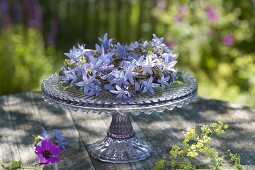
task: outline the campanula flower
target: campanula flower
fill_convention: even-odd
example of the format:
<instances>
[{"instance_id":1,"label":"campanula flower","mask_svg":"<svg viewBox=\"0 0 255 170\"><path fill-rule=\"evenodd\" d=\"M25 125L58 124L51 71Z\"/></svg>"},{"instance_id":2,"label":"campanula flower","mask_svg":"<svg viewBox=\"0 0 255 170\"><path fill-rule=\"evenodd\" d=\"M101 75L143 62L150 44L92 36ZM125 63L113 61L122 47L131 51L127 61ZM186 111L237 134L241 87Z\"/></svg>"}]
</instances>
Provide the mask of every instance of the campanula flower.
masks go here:
<instances>
[{"instance_id":1,"label":"campanula flower","mask_svg":"<svg viewBox=\"0 0 255 170\"><path fill-rule=\"evenodd\" d=\"M65 145L69 144L68 143L66 139L63 135L63 132L56 129L53 129L53 133L55 138L56 138L56 142L58 146L62 149L65 149Z\"/></svg>"},{"instance_id":2,"label":"campanula flower","mask_svg":"<svg viewBox=\"0 0 255 170\"><path fill-rule=\"evenodd\" d=\"M162 91L163 91L165 87L170 87L170 86L169 82L168 84L170 77L165 77L164 74L162 74L160 79L157 80L157 82L161 85L162 89Z\"/></svg>"},{"instance_id":3,"label":"campanula flower","mask_svg":"<svg viewBox=\"0 0 255 170\"><path fill-rule=\"evenodd\" d=\"M144 93L148 91L149 91L153 94L155 94L154 89L155 87L159 87L159 84L155 83L153 83L153 77L150 77L148 80L144 81L145 80L142 81L143 87L142 93Z\"/></svg>"},{"instance_id":4,"label":"campanula flower","mask_svg":"<svg viewBox=\"0 0 255 170\"><path fill-rule=\"evenodd\" d=\"M129 99L131 94L126 90L121 88L117 85L116 86L116 90L110 90L111 93L117 94L117 98L125 99Z\"/></svg>"}]
</instances>

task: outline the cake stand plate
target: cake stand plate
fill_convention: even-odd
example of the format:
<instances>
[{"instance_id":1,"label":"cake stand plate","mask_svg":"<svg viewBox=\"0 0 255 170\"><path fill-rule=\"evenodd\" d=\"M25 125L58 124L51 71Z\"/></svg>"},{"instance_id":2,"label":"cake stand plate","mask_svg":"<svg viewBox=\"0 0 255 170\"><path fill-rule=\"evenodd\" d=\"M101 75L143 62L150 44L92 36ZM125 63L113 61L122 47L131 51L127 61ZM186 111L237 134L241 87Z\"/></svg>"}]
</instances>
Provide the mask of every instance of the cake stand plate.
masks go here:
<instances>
[{"instance_id":1,"label":"cake stand plate","mask_svg":"<svg viewBox=\"0 0 255 170\"><path fill-rule=\"evenodd\" d=\"M196 99L197 93L197 81L193 76L185 72L179 71L182 75L184 83L178 84L174 83L170 85L170 88L163 91L159 90L155 90L155 95L147 94L147 93L134 96L129 100L123 100L117 99L115 95L105 91L101 92L99 96L87 96L80 90L78 90L74 87L65 87L59 82L59 78L57 74L53 74L44 79L42 83L42 96L48 103L62 109L66 110L87 112L97 114L106 114L112 116L112 120L109 128L107 132L107 136L102 140L90 145L88 151L91 156L102 161L114 163L125 163L143 160L150 156L152 152L151 146L141 143L137 138L133 129L130 118L130 115L137 115L141 113L149 114L153 112L162 112L166 109L171 110L176 107L181 107L185 104L187 104Z\"/></svg>"}]
</instances>

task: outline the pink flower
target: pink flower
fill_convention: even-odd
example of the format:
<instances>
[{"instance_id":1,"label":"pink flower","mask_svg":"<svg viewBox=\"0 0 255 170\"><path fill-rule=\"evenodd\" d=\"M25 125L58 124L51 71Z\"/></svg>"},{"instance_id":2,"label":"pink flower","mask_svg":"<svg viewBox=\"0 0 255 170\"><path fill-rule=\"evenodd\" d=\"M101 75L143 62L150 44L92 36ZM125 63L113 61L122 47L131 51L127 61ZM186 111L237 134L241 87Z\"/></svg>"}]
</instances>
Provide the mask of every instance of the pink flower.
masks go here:
<instances>
[{"instance_id":1,"label":"pink flower","mask_svg":"<svg viewBox=\"0 0 255 170\"><path fill-rule=\"evenodd\" d=\"M166 44L169 48L173 48L175 46L175 42L170 38L168 38L166 42Z\"/></svg>"},{"instance_id":2,"label":"pink flower","mask_svg":"<svg viewBox=\"0 0 255 170\"><path fill-rule=\"evenodd\" d=\"M175 22L178 23L184 22L183 21L183 17L179 15L178 14L175 18Z\"/></svg>"},{"instance_id":3,"label":"pink flower","mask_svg":"<svg viewBox=\"0 0 255 170\"><path fill-rule=\"evenodd\" d=\"M166 0L158 0L156 6L156 8L161 9L159 10L164 10L165 9L167 5Z\"/></svg>"},{"instance_id":4,"label":"pink flower","mask_svg":"<svg viewBox=\"0 0 255 170\"><path fill-rule=\"evenodd\" d=\"M42 164L55 163L60 161L59 154L60 156L60 149L58 145L53 144L50 140L46 139L44 140L42 140L39 145L36 146L35 151L35 152L37 156L40 160L41 165Z\"/></svg>"},{"instance_id":5,"label":"pink flower","mask_svg":"<svg viewBox=\"0 0 255 170\"><path fill-rule=\"evenodd\" d=\"M215 9L212 7L208 7L204 10L206 11L209 22L213 23L217 21L218 20L218 16Z\"/></svg>"},{"instance_id":6,"label":"pink flower","mask_svg":"<svg viewBox=\"0 0 255 170\"><path fill-rule=\"evenodd\" d=\"M231 35L226 35L223 37L223 41L225 45L229 46L233 44L234 40L233 36Z\"/></svg>"},{"instance_id":7,"label":"pink flower","mask_svg":"<svg viewBox=\"0 0 255 170\"><path fill-rule=\"evenodd\" d=\"M186 6L182 6L178 9L178 13L181 15L185 14L188 8Z\"/></svg>"}]
</instances>

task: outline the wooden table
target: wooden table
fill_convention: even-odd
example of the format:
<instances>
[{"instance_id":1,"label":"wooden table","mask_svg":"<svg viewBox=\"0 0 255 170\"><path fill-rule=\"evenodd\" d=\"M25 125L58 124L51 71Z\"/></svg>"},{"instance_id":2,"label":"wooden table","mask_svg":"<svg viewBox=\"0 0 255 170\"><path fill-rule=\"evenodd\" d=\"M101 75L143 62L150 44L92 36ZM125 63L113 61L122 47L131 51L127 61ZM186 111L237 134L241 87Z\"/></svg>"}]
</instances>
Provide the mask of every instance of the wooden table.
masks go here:
<instances>
[{"instance_id":1,"label":"wooden table","mask_svg":"<svg viewBox=\"0 0 255 170\"><path fill-rule=\"evenodd\" d=\"M104 137L110 123L110 117L103 115L96 115L78 112L69 112L57 109L43 101L40 93L24 93L20 94L10 95L0 97L0 163L6 160L20 160L26 165L32 165L39 162L34 153L33 142L33 135L40 134L42 126L48 129L56 128L62 130L67 138L69 143L61 161L57 166L53 165L44 166L42 169L54 169L93 170L116 169L120 170L143 169L148 170L153 168L154 163L169 151L170 145L179 144L183 138L182 131L189 127L214 121L221 120L230 126L225 135L217 138L216 147L220 152L229 148L233 151L241 154L241 162L246 169L255 169L255 110L241 105L228 103L223 101L200 98L195 102L180 109L176 109L159 114L155 113L148 115L133 116L133 126L139 138L144 142L153 146L154 152L152 156L146 160L127 164L114 164L101 162L90 157L87 151L88 145Z\"/></svg>"}]
</instances>

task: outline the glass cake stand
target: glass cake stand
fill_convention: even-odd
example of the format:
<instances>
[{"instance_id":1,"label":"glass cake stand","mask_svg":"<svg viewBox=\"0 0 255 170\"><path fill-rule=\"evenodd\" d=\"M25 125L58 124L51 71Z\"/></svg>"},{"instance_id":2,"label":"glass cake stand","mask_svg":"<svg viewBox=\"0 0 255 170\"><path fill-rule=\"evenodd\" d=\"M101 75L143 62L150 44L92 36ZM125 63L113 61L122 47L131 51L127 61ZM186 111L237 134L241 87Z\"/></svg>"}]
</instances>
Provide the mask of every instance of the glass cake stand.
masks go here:
<instances>
[{"instance_id":1,"label":"glass cake stand","mask_svg":"<svg viewBox=\"0 0 255 170\"><path fill-rule=\"evenodd\" d=\"M163 92L160 90L156 90L154 95L146 93L135 96L129 100L124 101L116 98L117 97L109 92L101 92L99 96L95 97L95 96L90 97L85 95L82 90L78 90L74 87L65 87L59 82L59 78L57 74L53 74L44 79L42 83L42 96L48 103L62 109L67 110L75 111L79 110L83 112L90 112L96 114L100 114L104 113L112 116L112 120L109 128L107 132L107 136L102 140L90 145L88 151L91 156L102 161L114 163L125 163L143 160L150 156L152 150L151 146L141 143L137 138L131 124L130 114L135 115L142 113L149 114L154 111L158 112L162 112L166 109L171 110L176 107L181 107L185 104L187 104L195 99L197 95L197 81L193 76L185 72L180 71L185 82L181 84L171 84L170 88Z\"/></svg>"}]
</instances>

